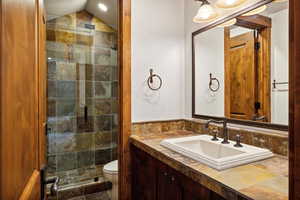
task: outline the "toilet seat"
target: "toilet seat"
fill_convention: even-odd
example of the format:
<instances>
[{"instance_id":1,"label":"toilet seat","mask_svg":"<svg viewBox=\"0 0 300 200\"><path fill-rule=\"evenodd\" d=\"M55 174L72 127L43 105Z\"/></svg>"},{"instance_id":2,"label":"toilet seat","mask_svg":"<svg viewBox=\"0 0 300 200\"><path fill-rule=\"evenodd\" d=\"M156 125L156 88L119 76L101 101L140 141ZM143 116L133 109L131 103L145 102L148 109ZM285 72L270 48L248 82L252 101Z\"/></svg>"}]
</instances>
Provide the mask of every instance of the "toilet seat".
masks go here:
<instances>
[{"instance_id":1,"label":"toilet seat","mask_svg":"<svg viewBox=\"0 0 300 200\"><path fill-rule=\"evenodd\" d=\"M116 161L109 162L108 164L104 165L103 170L105 173L113 174L117 174L118 172L118 160L114 160Z\"/></svg>"}]
</instances>

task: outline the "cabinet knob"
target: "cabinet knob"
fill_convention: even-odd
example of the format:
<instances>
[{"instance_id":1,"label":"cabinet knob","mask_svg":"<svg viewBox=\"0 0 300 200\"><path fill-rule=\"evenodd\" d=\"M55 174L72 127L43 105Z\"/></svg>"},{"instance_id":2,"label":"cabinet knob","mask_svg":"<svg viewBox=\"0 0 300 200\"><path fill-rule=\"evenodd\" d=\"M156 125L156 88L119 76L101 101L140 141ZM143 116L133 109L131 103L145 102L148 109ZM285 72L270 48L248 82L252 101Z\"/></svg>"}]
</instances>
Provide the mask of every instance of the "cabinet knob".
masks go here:
<instances>
[{"instance_id":1,"label":"cabinet knob","mask_svg":"<svg viewBox=\"0 0 300 200\"><path fill-rule=\"evenodd\" d=\"M164 172L164 176L167 176L168 175L167 172Z\"/></svg>"},{"instance_id":2,"label":"cabinet knob","mask_svg":"<svg viewBox=\"0 0 300 200\"><path fill-rule=\"evenodd\" d=\"M171 179L174 183L175 179L172 175Z\"/></svg>"}]
</instances>

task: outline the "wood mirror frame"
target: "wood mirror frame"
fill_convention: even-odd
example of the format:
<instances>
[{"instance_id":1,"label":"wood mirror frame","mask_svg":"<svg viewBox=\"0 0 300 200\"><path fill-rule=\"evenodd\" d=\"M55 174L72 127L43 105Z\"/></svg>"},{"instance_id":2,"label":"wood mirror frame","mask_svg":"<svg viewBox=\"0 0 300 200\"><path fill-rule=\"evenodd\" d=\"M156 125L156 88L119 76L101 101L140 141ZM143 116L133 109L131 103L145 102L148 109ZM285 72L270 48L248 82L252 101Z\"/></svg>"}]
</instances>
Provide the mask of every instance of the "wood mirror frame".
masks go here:
<instances>
[{"instance_id":1,"label":"wood mirror frame","mask_svg":"<svg viewBox=\"0 0 300 200\"><path fill-rule=\"evenodd\" d=\"M288 125L276 124L246 120L242 120L223 117L219 117L204 115L200 115L195 113L195 79L196 81L195 72L195 37L200 34L213 28L231 19L239 17L241 15L261 6L272 2L274 0L263 0L255 4L236 12L226 17L219 20L215 21L200 29L192 33L192 118L209 119L223 120L226 119L230 123L238 124L242 125L259 127L264 128L273 129L277 130L288 131ZM269 84L265 83L262 85L271 87L271 83ZM237 19L239 24L243 24L242 20ZM267 27L268 25L261 24L262 26L266 26ZM264 90L269 88L264 88Z\"/></svg>"}]
</instances>

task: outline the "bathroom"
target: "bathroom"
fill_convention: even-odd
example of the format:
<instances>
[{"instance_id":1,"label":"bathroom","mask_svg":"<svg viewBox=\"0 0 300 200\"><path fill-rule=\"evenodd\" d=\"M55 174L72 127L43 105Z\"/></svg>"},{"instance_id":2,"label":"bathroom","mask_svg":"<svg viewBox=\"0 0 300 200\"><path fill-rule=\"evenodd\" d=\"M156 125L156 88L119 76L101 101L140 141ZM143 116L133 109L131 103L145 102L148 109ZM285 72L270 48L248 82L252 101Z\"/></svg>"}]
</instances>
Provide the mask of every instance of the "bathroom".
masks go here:
<instances>
[{"instance_id":1,"label":"bathroom","mask_svg":"<svg viewBox=\"0 0 300 200\"><path fill-rule=\"evenodd\" d=\"M300 138L298 133L300 82L299 60L300 40L300 2L295 0L67 0L6 0L1 2L1 11L0 118L0 200L35 200L39 199L58 200L178 200L235 200L267 200L300 199L299 188L300 163L299 150Z\"/></svg>"}]
</instances>

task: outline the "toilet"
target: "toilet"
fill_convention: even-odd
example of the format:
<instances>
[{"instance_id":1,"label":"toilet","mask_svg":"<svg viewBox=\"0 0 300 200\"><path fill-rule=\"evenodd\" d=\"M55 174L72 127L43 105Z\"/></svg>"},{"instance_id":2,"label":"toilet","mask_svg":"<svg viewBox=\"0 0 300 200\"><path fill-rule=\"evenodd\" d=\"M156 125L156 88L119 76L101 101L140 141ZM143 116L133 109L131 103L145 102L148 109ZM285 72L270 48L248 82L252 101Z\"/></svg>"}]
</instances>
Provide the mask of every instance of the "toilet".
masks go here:
<instances>
[{"instance_id":1,"label":"toilet","mask_svg":"<svg viewBox=\"0 0 300 200\"><path fill-rule=\"evenodd\" d=\"M104 178L108 181L112 183L112 190L108 192L108 194L111 200L118 200L118 160L117 160L110 162L105 165L104 164L103 170Z\"/></svg>"}]
</instances>

